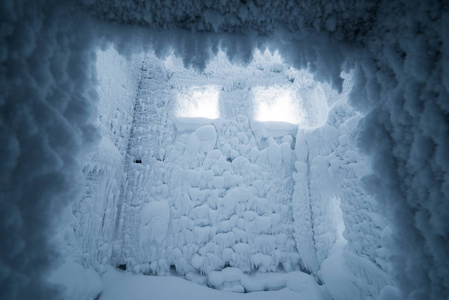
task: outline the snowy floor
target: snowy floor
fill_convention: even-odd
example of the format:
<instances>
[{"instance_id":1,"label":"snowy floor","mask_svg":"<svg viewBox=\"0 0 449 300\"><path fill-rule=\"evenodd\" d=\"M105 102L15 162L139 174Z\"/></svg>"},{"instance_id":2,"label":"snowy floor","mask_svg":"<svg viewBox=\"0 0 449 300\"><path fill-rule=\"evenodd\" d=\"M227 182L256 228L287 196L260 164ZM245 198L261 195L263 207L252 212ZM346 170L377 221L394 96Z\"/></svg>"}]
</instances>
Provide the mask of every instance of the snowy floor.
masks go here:
<instances>
[{"instance_id":1,"label":"snowy floor","mask_svg":"<svg viewBox=\"0 0 449 300\"><path fill-rule=\"evenodd\" d=\"M219 291L200 285L193 283L181 278L172 276L150 276L138 275L123 271L111 268L103 275L103 282L104 288L99 300L141 300L156 299L161 300L184 299L207 300L211 299L218 300L225 300L229 299L240 300L269 300L280 299L287 300L291 299L300 300L321 300L330 299L326 294L324 288L312 283L313 279L306 274L298 272L286 279L288 287L275 291L270 291L246 293L235 293L228 291Z\"/></svg>"}]
</instances>

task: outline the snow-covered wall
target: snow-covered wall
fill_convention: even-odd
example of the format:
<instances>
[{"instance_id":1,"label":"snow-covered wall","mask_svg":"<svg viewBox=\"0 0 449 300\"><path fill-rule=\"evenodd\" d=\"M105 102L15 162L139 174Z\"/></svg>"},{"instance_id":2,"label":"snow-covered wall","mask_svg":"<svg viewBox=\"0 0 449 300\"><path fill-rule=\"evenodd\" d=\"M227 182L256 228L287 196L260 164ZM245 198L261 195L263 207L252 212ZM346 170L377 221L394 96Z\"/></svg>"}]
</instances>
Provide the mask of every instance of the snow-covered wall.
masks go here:
<instances>
[{"instance_id":1,"label":"snow-covered wall","mask_svg":"<svg viewBox=\"0 0 449 300\"><path fill-rule=\"evenodd\" d=\"M375 199L364 190L362 180L370 171L369 159L357 150L356 139L361 116L350 107L347 98L350 89L346 86L342 94L332 107L326 124L317 128L299 130L296 142L296 171L293 177L296 183L293 198L293 209L295 220L295 229L298 251L305 267L320 278L335 299L365 299L370 297L377 298L384 286L394 283L388 274L389 266L386 262L385 240L381 238L388 233L388 225ZM350 76L346 81L352 81Z\"/></svg>"},{"instance_id":2,"label":"snow-covered wall","mask_svg":"<svg viewBox=\"0 0 449 300\"><path fill-rule=\"evenodd\" d=\"M360 123L359 146L371 157L375 175L364 180L390 225L391 233L387 246L387 261L406 299L445 299L449 292L449 268L446 256L449 250L448 208L448 117L449 63L448 5L443 1L384 1L376 2L328 1L324 2L306 1L296 3L248 1L232 2L228 4L184 1L179 9L170 4L145 1L83 1L83 8L71 2L55 4L49 1L1 1L0 6L2 29L0 37L1 133L1 223L1 291L3 298L58 298L43 281L42 277L51 267L57 249L50 245L50 236L62 209L75 200L82 175L82 163L90 147L101 140L95 128L96 109L95 48L106 41L112 42L124 56L148 47L163 56L171 45L185 63L203 68L220 46L236 61L250 61L252 50L267 45L278 49L285 60L296 67L309 67L318 79L329 80L337 88L341 88L340 72L353 66L357 69L350 103L365 113ZM84 13L89 10L98 17L116 22L96 22ZM145 29L145 26L169 31ZM141 24L139 29L128 24Z\"/></svg>"},{"instance_id":3,"label":"snow-covered wall","mask_svg":"<svg viewBox=\"0 0 449 300\"><path fill-rule=\"evenodd\" d=\"M221 54L209 64L203 74L186 69L173 56L164 61L148 54L143 65L125 171L127 175L123 185L112 264L124 264L134 272L150 274L168 274L176 267L176 272L189 278L198 278L228 266L238 268L245 273L299 270L302 261L296 249L298 244L294 238L292 201L295 139L298 124L266 123L253 120L258 104L254 91L262 86L277 86L281 89L292 89L295 105L302 113L301 126L310 126L322 122L322 115L337 94L327 85L313 83L312 76L306 72L293 70L269 52L257 54L255 61L245 68L233 65ZM219 118L211 119L179 116L179 102L187 101L182 95L188 92L193 85L197 91L201 87L218 86ZM194 104L199 112L206 103L199 102ZM204 277L203 282L211 284Z\"/></svg>"},{"instance_id":4,"label":"snow-covered wall","mask_svg":"<svg viewBox=\"0 0 449 300\"><path fill-rule=\"evenodd\" d=\"M75 218L72 222L73 233L69 233L65 240L75 248L73 258L87 267L97 267L108 264L112 253L111 248L112 242L115 237L115 226L117 211L124 174L124 170L134 113L134 109L140 78L140 69L143 57L139 54L127 60L120 55L114 49L110 48L106 51L98 50L97 55L96 70L97 70L99 103L98 104L97 128L101 135L101 141L93 153L84 161L83 172L86 179L82 197L72 205L72 213Z\"/></svg>"},{"instance_id":5,"label":"snow-covered wall","mask_svg":"<svg viewBox=\"0 0 449 300\"><path fill-rule=\"evenodd\" d=\"M143 54L133 56L127 59L117 53L116 49L110 48L109 49L97 51L97 57L96 66L98 82L98 86L97 91L99 95L98 112L98 125L102 137L110 140L114 145L124 158L127 152L134 112L134 107L137 95L140 79L141 68L143 60Z\"/></svg>"},{"instance_id":6,"label":"snow-covered wall","mask_svg":"<svg viewBox=\"0 0 449 300\"><path fill-rule=\"evenodd\" d=\"M347 99L352 86L352 77L348 73L342 93L335 92L329 85L315 83L309 73L292 69L274 54L256 53L254 62L244 68L232 65L221 53L200 73L183 68L180 61L170 56L164 61L148 54L141 68L141 76L138 87L124 172L126 176L117 200L108 205L114 208L117 202L118 216L114 226L104 226L109 230L114 229L112 244L101 241L100 249L105 252L102 263L127 266L132 272L163 275L175 272L197 282L215 286L209 275L226 267L237 268L244 273L290 271L303 267L327 284L335 284L331 276L337 272L352 274L345 284L356 286L350 291L358 295L376 297L382 287L391 282L388 275L374 264L384 263L380 237L387 224L380 215L374 199L366 194L361 186L361 178L370 170L363 156L357 153L356 130L360 117L350 106ZM278 86L298 97L291 100L298 109L299 133L296 125L256 121L258 104L276 96L275 88L260 102L260 87ZM189 92L193 86L197 92L211 86L217 87L219 120L184 117L185 102L196 100ZM345 226L346 250L353 253L348 262L342 264L347 270L321 267L342 237ZM91 240L92 228L78 231L84 233L80 240ZM99 187L95 186L86 189L89 199ZM96 254L96 245L89 245L84 252ZM199 113L208 103L196 102L195 107ZM332 296L340 298L345 289L337 289ZM369 258L361 264L354 254ZM280 97L286 97L286 93L278 90ZM98 219L92 212L87 218ZM104 174L95 174L100 179Z\"/></svg>"},{"instance_id":7,"label":"snow-covered wall","mask_svg":"<svg viewBox=\"0 0 449 300\"><path fill-rule=\"evenodd\" d=\"M370 54L375 60L361 64L352 103L360 108L373 107L363 122L359 146L373 158L374 175L366 181L367 189L374 194L387 219L391 222L392 235L388 245L388 258L395 276L406 297L413 299L442 299L449 295L449 263L445 256L449 251L449 206L449 121L449 80L448 5L443 2L404 1L387 3L379 8L376 36L369 44Z\"/></svg>"},{"instance_id":8,"label":"snow-covered wall","mask_svg":"<svg viewBox=\"0 0 449 300\"><path fill-rule=\"evenodd\" d=\"M386 262L386 253L384 236L388 234L387 222L382 215L382 211L373 196L367 193L362 185L363 179L371 171L369 158L357 149L358 129L362 115L353 109L348 102L348 96L353 87L354 77L352 73L341 75L345 79L341 93L335 95L325 123L318 127L299 129L296 141L296 171L293 175L295 186L292 202L297 246L304 267L321 279L335 299L345 299L351 296L355 299L376 298L386 285L394 283L388 274L389 266Z\"/></svg>"},{"instance_id":9,"label":"snow-covered wall","mask_svg":"<svg viewBox=\"0 0 449 300\"><path fill-rule=\"evenodd\" d=\"M4 299L59 299L59 293L46 282L49 271L59 263L59 245L53 241L62 220L62 211L80 195L81 188L83 159L98 141L100 136L92 122L97 113L98 95L96 91L95 43L92 32L87 23L80 22L78 10L56 3L49 4L45 1L1 1L0 6L0 18L2 30L0 37L0 138L1 142L0 211L0 297Z\"/></svg>"}]
</instances>

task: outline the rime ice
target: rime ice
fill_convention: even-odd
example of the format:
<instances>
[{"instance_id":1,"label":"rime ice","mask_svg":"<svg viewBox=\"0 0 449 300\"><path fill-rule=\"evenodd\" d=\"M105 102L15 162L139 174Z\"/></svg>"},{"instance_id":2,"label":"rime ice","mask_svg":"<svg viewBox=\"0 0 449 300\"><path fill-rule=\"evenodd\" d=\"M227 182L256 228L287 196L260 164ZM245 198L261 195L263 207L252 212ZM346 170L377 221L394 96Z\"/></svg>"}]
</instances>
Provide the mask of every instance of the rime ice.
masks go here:
<instances>
[{"instance_id":1,"label":"rime ice","mask_svg":"<svg viewBox=\"0 0 449 300\"><path fill-rule=\"evenodd\" d=\"M231 291L233 298L305 299L446 299L449 294L449 194L448 92L449 88L448 7L445 1L394 0L390 1L176 1L106 1L102 0L34 1L0 1L0 158L0 299L95 299L101 291L100 299L178 298L172 285L181 286L186 298L226 298Z\"/></svg>"}]
</instances>

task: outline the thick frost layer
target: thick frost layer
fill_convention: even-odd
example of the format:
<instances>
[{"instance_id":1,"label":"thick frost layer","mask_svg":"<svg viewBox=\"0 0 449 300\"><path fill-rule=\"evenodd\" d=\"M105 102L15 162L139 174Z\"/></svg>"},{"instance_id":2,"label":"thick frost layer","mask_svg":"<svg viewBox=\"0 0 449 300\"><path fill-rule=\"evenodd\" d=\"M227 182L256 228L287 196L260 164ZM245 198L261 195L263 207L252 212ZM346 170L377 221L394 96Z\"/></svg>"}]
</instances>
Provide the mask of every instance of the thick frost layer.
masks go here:
<instances>
[{"instance_id":1,"label":"thick frost layer","mask_svg":"<svg viewBox=\"0 0 449 300\"><path fill-rule=\"evenodd\" d=\"M79 12L57 2L49 5L44 1L34 1L26 4L21 1L0 1L1 32L0 37L0 154L1 158L0 177L0 299L59 299L55 288L50 288L45 280L50 269L59 262L59 247L53 241L62 222L61 213L79 194L82 177L82 161L86 154L99 139L99 135L92 123L95 116L98 97L96 90L94 39L87 22L80 22Z\"/></svg>"},{"instance_id":2,"label":"thick frost layer","mask_svg":"<svg viewBox=\"0 0 449 300\"><path fill-rule=\"evenodd\" d=\"M99 99L97 125L98 130L102 137L98 146L84 162L83 171L86 179L82 199L72 205L72 212L75 218L72 222L73 232L66 235L66 242L72 245L76 252L75 257L86 266L93 266L97 268L100 264L104 265L108 262L111 255L111 242L115 237L115 224L117 215L116 207L119 200L124 169L134 112L134 104L138 88L140 69L143 57L137 56L127 60L122 57L112 48L105 51L97 51L97 75L99 83L98 90Z\"/></svg>"},{"instance_id":3,"label":"thick frost layer","mask_svg":"<svg viewBox=\"0 0 449 300\"><path fill-rule=\"evenodd\" d=\"M144 64L134 109L134 119L125 170L127 177L119 198L114 246L105 244L103 250L113 251L112 264L126 264L133 272L156 274L170 274L174 269L188 279L220 289L224 288L213 273L227 266L235 267L241 273L294 270L300 265L309 270L318 278L326 278L330 285L335 284L330 274L337 271L328 268L320 270L321 263L326 260L346 225L345 235L349 242L348 249L354 253L367 256L372 262L381 263L384 256L380 251L380 235L386 223L378 213L374 202L366 196L360 186L361 177L366 174L367 167L363 157L356 154L354 134L359 119L346 102L351 83L349 79L343 94L334 94L327 86L315 87L323 97L326 90L328 100L317 98L313 107L311 99L297 98L298 107L306 107L304 114L311 112L300 126L311 126L322 123L320 113L333 103L327 123L317 128L300 130L295 144L296 124L252 121L240 114L251 110L251 105L258 105L251 98L251 90L265 84L275 84L287 79L295 90L313 89L304 73L277 67L273 73L270 62L255 61L256 68L245 72L228 64L222 72L236 74L229 78L216 71L212 73L196 74L174 65L172 58L162 62L149 55ZM171 96L189 90L189 85L222 84L220 95L220 107L230 120L179 117L178 97ZM370 288L366 285L355 286L359 295L377 296L381 288L389 282L388 276L379 269L380 279ZM373 275L368 271L361 273L355 268L345 267L344 272L369 281ZM367 211L354 219L351 214L342 216L342 210ZM225 286L234 291L256 289L248 285ZM249 92L237 94L239 103L232 97L241 84ZM211 64L227 65L219 58ZM334 296L338 298L344 295L333 289ZM293 176L295 185L291 176L294 165L298 172ZM343 256L338 256L341 264L345 264Z\"/></svg>"},{"instance_id":4,"label":"thick frost layer","mask_svg":"<svg viewBox=\"0 0 449 300\"><path fill-rule=\"evenodd\" d=\"M373 157L374 175L365 181L367 188L375 195L387 218L391 223L391 237L388 244L388 259L391 263L391 269L406 297L413 299L443 299L449 296L449 262L446 257L449 252L449 144L449 101L449 75L448 10L447 3L435 1L405 1L382 6L379 12L378 36L382 35L383 39L374 40L370 45L370 55L376 57L376 63L366 61L359 69L357 88L354 92L353 103L360 107L374 107L363 121L360 146ZM405 17L397 19L398 14Z\"/></svg>"},{"instance_id":5,"label":"thick frost layer","mask_svg":"<svg viewBox=\"0 0 449 300\"><path fill-rule=\"evenodd\" d=\"M337 87L341 86L340 74L344 66L356 66L355 82L352 94L352 103L367 114L359 123L361 127L360 144L373 158L375 175L365 181L375 197L390 226L385 232L388 264L406 297L414 299L430 298L435 299L447 298L449 289L449 268L446 256L449 250L448 208L448 108L449 72L448 7L444 1L390 1L350 3L343 1L324 2L304 1L297 5L293 3L250 1L237 1L209 3L185 1L177 7L170 2L122 1L82 1L98 17L128 24L141 24L153 28L172 28L171 33L139 29L128 31L126 26L92 22L66 6L48 5L43 1L28 3L20 1L1 1L0 16L2 24L0 49L1 75L1 176L2 193L1 218L2 258L0 291L5 298L51 298L40 278L48 269L53 255L47 238L57 216L75 197L76 183L81 176L81 165L76 161L83 158L92 142L99 139L93 130L94 111L91 101L95 100L94 48L105 40L112 41L125 56L148 47L163 56L171 45L187 65L205 68L207 60L217 51L219 44L234 61L250 61L253 49L267 43L278 49L288 63L298 67L309 67L319 79L329 80ZM369 251L365 243L359 247L349 239L357 236L357 230L350 234L352 224L358 222L347 215L358 202L348 205L340 198L347 231L348 246L355 251ZM382 221L365 214L361 218L382 225ZM184 29L219 33L187 33ZM393 293L385 288L383 298Z\"/></svg>"},{"instance_id":6,"label":"thick frost layer","mask_svg":"<svg viewBox=\"0 0 449 300\"><path fill-rule=\"evenodd\" d=\"M286 82L292 87L299 87L306 82L304 72L272 72L270 62L256 61L258 68L243 69L232 65L221 55L212 64L221 64L222 70L209 66L204 74L197 74L174 64L172 58L163 62L149 56L145 62L135 110L133 129L126 169L127 178L122 190L123 203L119 204L118 239L114 248L113 263L126 264L132 271L147 273L168 274L173 267L187 278L196 278L195 273L208 273L229 266L237 267L244 272L272 272L281 268L288 271L298 269L299 259L293 234L291 200L293 185L291 174L293 170L295 125L286 132L277 128L271 128L271 135L263 136L258 134L263 124L255 132L244 113L252 110L251 87ZM180 118L175 95L189 90L189 86L212 84L220 86L220 102L221 114L229 119L208 120L209 126L196 119Z\"/></svg>"},{"instance_id":7,"label":"thick frost layer","mask_svg":"<svg viewBox=\"0 0 449 300\"><path fill-rule=\"evenodd\" d=\"M298 252L303 262L304 267L321 278L335 299L347 299L352 294L355 300L369 297L377 297L384 286L392 282L385 271L387 267L382 235L387 231L387 223L381 215L380 210L372 196L368 195L361 186L362 179L370 170L367 158L356 151L355 138L360 117L347 103L347 96L352 84L352 76L345 75L346 79L342 95L336 100L330 110L327 123L321 127L299 131L296 142L296 172L293 177L296 183L293 198L293 209L295 221L295 234ZM346 255L335 255L331 252L342 253L342 244L346 244L345 251ZM365 257L359 259L355 254ZM384 270L377 267L382 266Z\"/></svg>"}]
</instances>

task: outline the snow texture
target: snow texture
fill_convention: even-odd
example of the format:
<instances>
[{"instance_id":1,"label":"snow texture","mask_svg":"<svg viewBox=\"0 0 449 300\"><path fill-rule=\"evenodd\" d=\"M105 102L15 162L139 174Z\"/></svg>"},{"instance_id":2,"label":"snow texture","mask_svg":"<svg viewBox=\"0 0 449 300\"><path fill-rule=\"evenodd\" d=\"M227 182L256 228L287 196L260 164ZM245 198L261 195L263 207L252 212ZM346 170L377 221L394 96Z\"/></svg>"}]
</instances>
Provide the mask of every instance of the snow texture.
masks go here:
<instances>
[{"instance_id":1,"label":"snow texture","mask_svg":"<svg viewBox=\"0 0 449 300\"><path fill-rule=\"evenodd\" d=\"M208 274L212 271L219 271L226 266L232 266L244 272L273 272L280 268L288 271L297 270L299 265L299 257L295 250L296 244L293 236L291 198L293 187L292 176L294 156L293 150L296 125L285 131L274 128L271 135L257 137L244 114L252 106L251 90L255 83L259 85L281 83L296 87L301 86L301 77L305 73L293 72L289 75L298 77L296 85L292 84L283 73L269 71L270 62L263 62L263 58L273 56L267 52L255 64L259 64L259 69L233 66L222 53L202 75L183 68L171 58L161 61L150 55L145 59L136 106L125 181L122 193L126 199L120 209L118 234L113 261L117 264L125 264L136 272L162 275L170 273L170 268L175 268L178 274ZM200 84L206 86L221 86L220 99L221 117L202 123L177 116L177 101L185 101L176 95ZM133 163L137 158L142 160L141 164ZM219 64L223 66L221 70L214 66ZM298 105L302 99L296 99ZM230 78L229 73L236 74Z\"/></svg>"},{"instance_id":2,"label":"snow texture","mask_svg":"<svg viewBox=\"0 0 449 300\"><path fill-rule=\"evenodd\" d=\"M80 194L82 178L82 161L101 139L92 121L96 117L98 98L96 87L95 50L96 42L87 22L80 22L79 10L65 4L42 1L0 1L1 32L0 37L0 138L1 142L0 197L0 299L59 299L59 289L45 282L50 270L60 264L60 250L54 239L58 230L65 222L61 214Z\"/></svg>"},{"instance_id":3,"label":"snow texture","mask_svg":"<svg viewBox=\"0 0 449 300\"><path fill-rule=\"evenodd\" d=\"M102 285L102 281L98 273L90 269L86 269L79 264L72 261L66 261L61 265L50 275L49 280L51 283L60 285L66 288L63 294L63 299L72 300L92 300L97 299L103 288Z\"/></svg>"},{"instance_id":4,"label":"snow texture","mask_svg":"<svg viewBox=\"0 0 449 300\"><path fill-rule=\"evenodd\" d=\"M348 249L359 255L367 255L375 264L385 258L380 253L380 235L386 224L378 213L373 199L364 194L359 181L368 168L363 156L356 154L354 134L359 118L346 101L351 87L351 75L347 73L343 94L335 93L329 86L312 84L309 77L303 72L288 70L288 66L282 66L286 71L269 72L271 54L266 53L244 70L230 64L223 55L210 63L228 66L220 72L197 74L175 64L172 57L162 61L150 55L145 58L141 73L125 169L126 179L123 185L118 206L117 227L110 244L106 243L102 248L107 254L112 252L111 262L116 265L126 264L128 269L138 273L164 275L175 272L195 282L221 289L253 291L257 287L219 283L217 277L223 269L260 276L263 272L294 271L301 266L321 280L330 273L329 269L320 270L320 266L342 234L346 223L349 229L344 232L349 242ZM302 129L296 135L297 125L288 123L251 121L243 113L259 103L251 100L251 88L266 84L278 84L286 80L286 76L296 78L289 88L301 97L295 100L306 116L300 125ZM211 86L230 86L220 92L221 113L228 119L205 119L178 117L177 101L185 101L176 95L200 84ZM368 293L366 284L357 285L358 295L365 294L375 297L390 280L384 271L376 271L382 279L378 280ZM356 268L345 272L370 281L372 268L360 275ZM240 92L238 104L232 96L239 87L235 82L247 88L246 99ZM344 210L360 211L356 218L349 215L343 219L340 202ZM309 91L313 87L320 93L299 94L306 86ZM321 110L328 111L328 121L322 125ZM310 94L319 97L314 101L306 98ZM89 228L85 237L91 240ZM272 289L257 284L259 289ZM231 78L224 74L236 74Z\"/></svg>"},{"instance_id":5,"label":"snow texture","mask_svg":"<svg viewBox=\"0 0 449 300\"><path fill-rule=\"evenodd\" d=\"M288 276L273 274L264 274L258 278L241 277L233 276L237 274L228 274L219 278L235 279L239 282L246 282L245 285L255 287L256 292L248 293L230 293L230 288L226 291L219 291L195 284L173 276L145 276L132 274L112 269L109 269L103 276L105 290L100 299L111 300L116 300L132 297L133 300L141 300L148 299L149 294L152 298L164 300L179 299L224 299L250 300L279 299L283 299L287 300L291 299L330 300L329 296L323 288L317 285L313 279L308 275L301 272L293 272ZM270 287L270 285L275 286L276 290L269 290L260 292L260 288L265 287Z\"/></svg>"},{"instance_id":6,"label":"snow texture","mask_svg":"<svg viewBox=\"0 0 449 300\"><path fill-rule=\"evenodd\" d=\"M343 224L347 255L337 262L347 270L347 278L375 278L378 269L365 266L375 263L394 277L377 279L373 288L357 283L358 292L349 294L414 299L446 299L449 294L449 177L449 101L449 8L445 1L300 1L179 1L116 1L90 0L59 2L9 0L0 2L0 127L1 145L0 235L1 241L0 296L6 299L60 299L61 290L45 282L50 270L60 264L60 254L74 256L85 268L126 261L138 272L151 271L162 274L176 258L176 271L183 273L194 269L206 272L222 268L234 257L237 266L273 270L280 261L285 269L296 261L326 283L336 299L345 290L332 289L332 250ZM211 123L216 133L215 146L211 135L194 132L202 126L181 130L166 113L154 118L155 109L172 89L156 90L157 98L137 93L135 83L159 85L173 74L157 65L142 72L150 77L137 80L132 62L116 71L132 77L114 77L127 91L114 83L113 95L101 90L96 66L98 49L107 50L111 45L131 62L134 54L153 51L161 59L173 52L185 66L204 72L214 57L224 54L231 62L248 66L256 56L254 49L277 51L284 63L271 63L268 72L287 75L285 84L296 83L284 66L310 70L315 80L329 83L336 91L345 93L343 73L353 69L349 103L336 101L329 114L318 109L311 129L302 125L289 142L269 133L247 140L254 111L247 106L245 87L255 85L243 71L241 80L222 87L229 98L220 118ZM167 237L157 247L140 242L140 233L159 242L163 233ZM102 93L110 98L126 96L107 107L97 101ZM151 215L159 219L160 232L153 236ZM140 253L160 261L142 266ZM153 111L147 114L134 113L131 129L127 114L132 106L135 112ZM239 251L251 251L251 260L239 260L246 255L231 255ZM224 60L216 60L217 64L204 74L220 69ZM193 244L176 250L183 238ZM158 214L146 213L144 207L161 209ZM279 237L279 253L270 246ZM173 81L173 88L184 93L183 86ZM65 234L66 246L60 245L61 231ZM152 130L152 139L145 141L147 131ZM96 203L85 191L102 200ZM141 126L155 120L152 128ZM134 164L133 159L141 159L144 164ZM120 170L126 174L119 184ZM319 95L315 89L304 92Z\"/></svg>"},{"instance_id":7,"label":"snow texture","mask_svg":"<svg viewBox=\"0 0 449 300\"><path fill-rule=\"evenodd\" d=\"M72 213L75 218L72 222L73 233L66 236L66 240L76 249L78 259L83 265L99 267L109 261L111 254L110 246L115 234L115 225L117 213L116 208L119 202L123 174L134 112L134 105L139 79L139 70L143 57L139 56L132 57L128 60L122 57L112 48L105 51L97 51L97 62L96 66L99 85L97 91L99 96L97 128L102 138L96 150L89 155L84 162L83 172L86 179L84 185L84 193L80 201L73 204Z\"/></svg>"}]
</instances>

